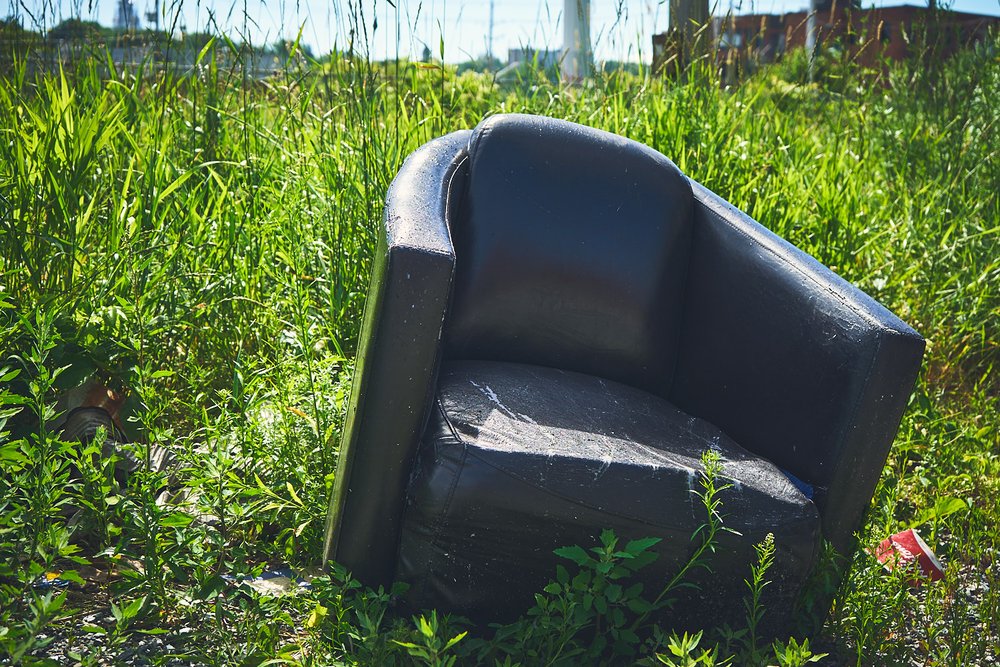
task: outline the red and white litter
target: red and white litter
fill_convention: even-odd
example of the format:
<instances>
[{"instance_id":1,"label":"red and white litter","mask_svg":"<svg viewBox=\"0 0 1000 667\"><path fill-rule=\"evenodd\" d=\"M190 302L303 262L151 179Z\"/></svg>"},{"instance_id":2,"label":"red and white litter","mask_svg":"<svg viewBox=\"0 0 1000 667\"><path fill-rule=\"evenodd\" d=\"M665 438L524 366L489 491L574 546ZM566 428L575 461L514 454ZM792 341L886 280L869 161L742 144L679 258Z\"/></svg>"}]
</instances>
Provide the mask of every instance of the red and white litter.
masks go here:
<instances>
[{"instance_id":1,"label":"red and white litter","mask_svg":"<svg viewBox=\"0 0 1000 667\"><path fill-rule=\"evenodd\" d=\"M924 580L931 581L936 581L944 578L944 568L931 549L914 529L909 529L893 535L884 540L876 547L874 556L889 571L900 569L916 569L922 576L913 579L910 583L914 585L920 585Z\"/></svg>"}]
</instances>

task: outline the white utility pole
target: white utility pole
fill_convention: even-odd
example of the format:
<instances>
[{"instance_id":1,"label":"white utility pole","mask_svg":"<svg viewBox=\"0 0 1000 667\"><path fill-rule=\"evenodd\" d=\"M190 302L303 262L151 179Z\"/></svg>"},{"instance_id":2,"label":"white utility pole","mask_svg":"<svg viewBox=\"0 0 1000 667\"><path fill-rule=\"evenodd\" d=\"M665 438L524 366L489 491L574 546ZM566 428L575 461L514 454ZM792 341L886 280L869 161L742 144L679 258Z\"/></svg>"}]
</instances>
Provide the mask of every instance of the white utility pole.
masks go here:
<instances>
[{"instance_id":1,"label":"white utility pole","mask_svg":"<svg viewBox=\"0 0 1000 667\"><path fill-rule=\"evenodd\" d=\"M813 81L814 65L814 61L817 45L816 22L816 16L818 12L817 5L817 0L810 0L809 12L807 16L806 31L806 48L808 59L808 73L810 81Z\"/></svg>"},{"instance_id":2,"label":"white utility pole","mask_svg":"<svg viewBox=\"0 0 1000 667\"><path fill-rule=\"evenodd\" d=\"M490 67L492 67L493 52L494 22L494 8L495 0L490 0L489 25L488 35L487 58Z\"/></svg>"},{"instance_id":3,"label":"white utility pole","mask_svg":"<svg viewBox=\"0 0 1000 667\"><path fill-rule=\"evenodd\" d=\"M562 71L563 79L569 81L578 81L591 76L592 58L590 35L590 0L565 0L563 16L564 26L564 55L562 63Z\"/></svg>"}]
</instances>

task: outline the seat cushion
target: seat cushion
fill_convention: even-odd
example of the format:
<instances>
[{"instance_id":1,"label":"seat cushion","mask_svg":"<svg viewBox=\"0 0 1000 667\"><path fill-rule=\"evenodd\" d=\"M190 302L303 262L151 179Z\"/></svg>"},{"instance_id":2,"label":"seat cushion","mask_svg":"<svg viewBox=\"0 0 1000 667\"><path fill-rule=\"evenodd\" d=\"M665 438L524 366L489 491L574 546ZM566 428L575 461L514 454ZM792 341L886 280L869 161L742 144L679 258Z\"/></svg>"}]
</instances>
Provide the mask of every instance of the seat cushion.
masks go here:
<instances>
[{"instance_id":1,"label":"seat cushion","mask_svg":"<svg viewBox=\"0 0 1000 667\"><path fill-rule=\"evenodd\" d=\"M518 114L503 114L483 120L470 139L468 178L459 214L450 223L457 261L453 301L445 326L445 345L449 357L503 360L552 366L606 377L653 390L665 390L670 384L676 359L681 300L690 251L692 198L689 181L666 156L637 142L607 132L556 119Z\"/></svg>"},{"instance_id":2,"label":"seat cushion","mask_svg":"<svg viewBox=\"0 0 1000 667\"><path fill-rule=\"evenodd\" d=\"M788 609L816 557L820 538L817 508L774 465L744 450L713 425L685 414L658 396L602 378L537 366L501 362L455 361L443 365L433 409L417 458L408 493L396 578L409 584L408 602L416 608L441 607L480 621L502 620L517 616L532 604L534 594L556 575L556 548L569 545L594 546L603 529L610 528L623 540L653 536L663 538L655 548L659 559L638 574L651 598L691 554L693 532L706 521L706 512L695 492L701 489L702 454L709 449L721 455L723 480L732 486L720 494L725 525L742 535L721 534L712 565L713 602L699 604L699 614L685 613L684 623L702 617L716 622L734 608L742 614L743 580L754 557L753 545L773 532L778 553L767 592L776 606ZM736 602L713 592L733 590Z\"/></svg>"}]
</instances>

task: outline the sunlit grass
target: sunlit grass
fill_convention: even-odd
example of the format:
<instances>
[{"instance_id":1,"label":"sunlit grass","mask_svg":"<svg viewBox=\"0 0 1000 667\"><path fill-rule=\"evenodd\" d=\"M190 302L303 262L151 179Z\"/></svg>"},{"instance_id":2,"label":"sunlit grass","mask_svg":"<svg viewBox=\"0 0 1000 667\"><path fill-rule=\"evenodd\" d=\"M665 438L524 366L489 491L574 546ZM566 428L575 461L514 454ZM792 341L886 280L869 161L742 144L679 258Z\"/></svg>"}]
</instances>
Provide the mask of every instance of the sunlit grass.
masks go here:
<instances>
[{"instance_id":1,"label":"sunlit grass","mask_svg":"<svg viewBox=\"0 0 1000 667\"><path fill-rule=\"evenodd\" d=\"M385 595L362 591L336 577L295 598L274 599L231 591L219 576L249 574L283 562L300 568L317 563L340 426L383 196L403 158L423 142L502 110L547 114L621 133L659 149L689 174L872 294L929 338L927 362L860 540L864 546L915 522L947 564L946 581L914 591L859 552L818 644L844 662L863 664L972 664L999 651L998 506L997 325L1000 320L1000 136L1000 68L985 50L966 52L929 72L908 64L877 75L845 67L813 85L796 80L794 62L766 70L736 89L722 90L706 67L680 82L617 73L576 88L535 80L503 89L485 75L406 63L374 64L342 57L254 82L226 64L223 44L205 51L193 75L108 72L101 58L84 59L72 72L29 73L23 63L0 78L0 339L2 390L0 449L0 624L0 647L44 654L42 635L56 629L88 637L80 619L89 609L118 606L114 624L100 626L107 655L117 655L143 629L165 629L184 655L219 665L275 657L316 665L354 658L376 664L408 659L393 637L411 643L419 632L393 620ZM109 503L110 487L74 481L67 470L73 455L39 424L58 392L95 373L131 387L132 434L175 449L183 462L182 482L198 494L194 507L164 509L154 501L163 479L141 475ZM85 560L116 571L95 600L71 590L62 604L31 585L46 571L86 570ZM80 524L68 526L60 506L85 507ZM434 631L452 637L459 626L450 621Z\"/></svg>"}]
</instances>

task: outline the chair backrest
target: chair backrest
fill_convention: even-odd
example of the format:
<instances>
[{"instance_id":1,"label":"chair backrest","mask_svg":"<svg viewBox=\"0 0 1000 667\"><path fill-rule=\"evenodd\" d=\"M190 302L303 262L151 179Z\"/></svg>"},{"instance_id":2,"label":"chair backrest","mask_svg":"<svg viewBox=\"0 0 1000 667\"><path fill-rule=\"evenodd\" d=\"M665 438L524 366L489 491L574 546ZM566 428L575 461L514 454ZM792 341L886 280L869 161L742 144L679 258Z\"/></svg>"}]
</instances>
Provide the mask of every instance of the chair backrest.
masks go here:
<instances>
[{"instance_id":1,"label":"chair backrest","mask_svg":"<svg viewBox=\"0 0 1000 667\"><path fill-rule=\"evenodd\" d=\"M470 140L468 174L459 211L451 230L457 258L453 298L444 331L445 355L450 358L518 361L588 373L652 390L669 387L674 370L683 291L691 238L692 197L690 184L673 163L657 151L629 139L573 123L541 117L515 114L489 117L476 128Z\"/></svg>"}]
</instances>

